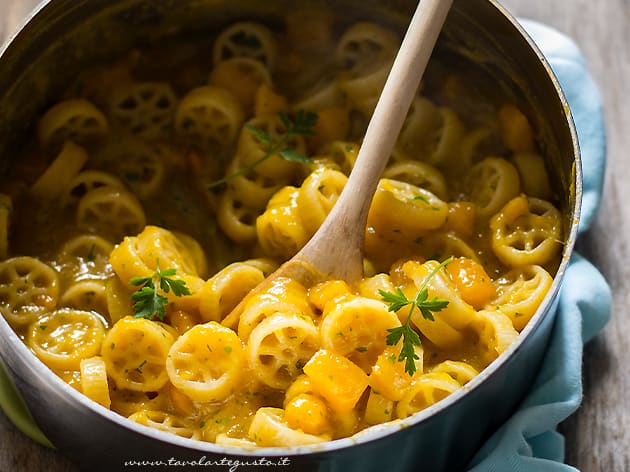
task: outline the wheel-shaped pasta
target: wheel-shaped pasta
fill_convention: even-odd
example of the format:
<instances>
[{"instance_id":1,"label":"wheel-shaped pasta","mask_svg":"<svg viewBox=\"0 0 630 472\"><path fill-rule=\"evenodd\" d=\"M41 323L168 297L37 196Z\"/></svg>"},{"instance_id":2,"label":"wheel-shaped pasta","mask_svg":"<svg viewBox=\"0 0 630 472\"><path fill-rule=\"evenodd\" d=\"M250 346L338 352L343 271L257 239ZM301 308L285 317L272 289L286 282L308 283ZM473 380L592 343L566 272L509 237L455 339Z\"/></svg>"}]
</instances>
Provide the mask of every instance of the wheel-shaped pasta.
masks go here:
<instances>
[{"instance_id":1,"label":"wheel-shaped pasta","mask_svg":"<svg viewBox=\"0 0 630 472\"><path fill-rule=\"evenodd\" d=\"M179 337L172 346L166 360L166 370L171 383L190 398L196 401L209 402L216 402L224 400L235 391L242 377L245 364L245 357L243 345L241 341L234 331L215 322L210 322L195 326Z\"/></svg>"},{"instance_id":2,"label":"wheel-shaped pasta","mask_svg":"<svg viewBox=\"0 0 630 472\"><path fill-rule=\"evenodd\" d=\"M479 350L484 367L495 359L513 343L518 336L518 331L515 330L511 318L498 309L488 309L478 311L476 318L470 326L477 335L479 339Z\"/></svg>"},{"instance_id":3,"label":"wheel-shaped pasta","mask_svg":"<svg viewBox=\"0 0 630 472\"><path fill-rule=\"evenodd\" d=\"M256 232L259 243L267 255L287 260L301 249L311 235L306 230L300 218L300 211L297 200L299 189L292 186L286 186L279 191L271 198L264 213L256 219Z\"/></svg>"},{"instance_id":4,"label":"wheel-shaped pasta","mask_svg":"<svg viewBox=\"0 0 630 472\"><path fill-rule=\"evenodd\" d=\"M233 198L238 200L247 207L262 211L266 206L271 197L283 186L284 179L280 181L274 180L259 174L255 169L248 173L244 174L237 174L243 166L238 156L230 163L227 169L227 175L236 175L229 182L226 192L230 194Z\"/></svg>"},{"instance_id":5,"label":"wheel-shaped pasta","mask_svg":"<svg viewBox=\"0 0 630 472\"><path fill-rule=\"evenodd\" d=\"M399 44L399 39L396 34L374 23L362 22L357 22L345 31L340 38L337 47L335 54L337 63L344 69L355 71L361 71L372 66L373 64L392 59L394 56Z\"/></svg>"},{"instance_id":6,"label":"wheel-shaped pasta","mask_svg":"<svg viewBox=\"0 0 630 472\"><path fill-rule=\"evenodd\" d=\"M242 57L251 58L259 61L265 65L268 69L272 70L275 64L276 56L276 46L273 34L267 27L259 23L249 22L238 22L231 25L221 32L215 40L213 47L213 62L215 66L224 60L235 57Z\"/></svg>"},{"instance_id":7,"label":"wheel-shaped pasta","mask_svg":"<svg viewBox=\"0 0 630 472\"><path fill-rule=\"evenodd\" d=\"M279 277L273 281L271 285L266 291L259 293L247 298L239 318L237 331L240 338L247 341L253 329L264 319L277 313L281 313L286 315L295 314L299 316L305 315L313 319L314 315L308 301L306 289L298 282L289 278ZM226 317L224 324L228 321Z\"/></svg>"},{"instance_id":8,"label":"wheel-shaped pasta","mask_svg":"<svg viewBox=\"0 0 630 472\"><path fill-rule=\"evenodd\" d=\"M339 81L339 87L343 91L352 107L367 117L371 116L378 100L392 65L392 61L384 61L377 67L358 74L352 72L341 75Z\"/></svg>"},{"instance_id":9,"label":"wheel-shaped pasta","mask_svg":"<svg viewBox=\"0 0 630 472\"><path fill-rule=\"evenodd\" d=\"M154 270L156 267L177 269L177 276L189 275L198 276L197 267L193 253L189 251L188 247L178 238L174 232L155 225L147 225L137 236L137 246L138 255L147 266Z\"/></svg>"},{"instance_id":10,"label":"wheel-shaped pasta","mask_svg":"<svg viewBox=\"0 0 630 472\"><path fill-rule=\"evenodd\" d=\"M479 263L479 258L475 250L464 240L455 234L449 232L437 231L417 240L420 250L417 252L428 259L433 258L443 259L450 256L459 257L464 257Z\"/></svg>"},{"instance_id":11,"label":"wheel-shaped pasta","mask_svg":"<svg viewBox=\"0 0 630 472\"><path fill-rule=\"evenodd\" d=\"M443 225L448 215L448 205L429 191L404 182L387 179L381 179L373 198L368 215L368 226L373 227L378 234L387 239L394 241L413 241L430 230L436 229Z\"/></svg>"},{"instance_id":12,"label":"wheel-shaped pasta","mask_svg":"<svg viewBox=\"0 0 630 472\"><path fill-rule=\"evenodd\" d=\"M394 402L381 395L379 391L371 389L367 400L364 418L365 422L369 425L377 425L391 421L394 411Z\"/></svg>"},{"instance_id":13,"label":"wheel-shaped pasta","mask_svg":"<svg viewBox=\"0 0 630 472\"><path fill-rule=\"evenodd\" d=\"M383 178L405 182L427 190L435 195L442 200L446 200L447 196L447 186L446 181L442 173L434 167L424 162L413 160L401 160L387 166L383 173Z\"/></svg>"},{"instance_id":14,"label":"wheel-shaped pasta","mask_svg":"<svg viewBox=\"0 0 630 472\"><path fill-rule=\"evenodd\" d=\"M398 403L396 407L396 414L398 418L405 418L430 406L445 398L460 388L461 384L454 379L449 374L442 372L429 372L418 377L411 388Z\"/></svg>"},{"instance_id":15,"label":"wheel-shaped pasta","mask_svg":"<svg viewBox=\"0 0 630 472\"><path fill-rule=\"evenodd\" d=\"M130 420L145 426L172 434L189 439L200 440L201 434L198 425L191 421L162 411L148 410L143 410L132 414L129 418Z\"/></svg>"},{"instance_id":16,"label":"wheel-shaped pasta","mask_svg":"<svg viewBox=\"0 0 630 472\"><path fill-rule=\"evenodd\" d=\"M517 169L510 162L503 158L490 155L472 167L466 178L467 185L469 189L470 198L477 206L477 215L482 218L486 219L491 217L497 213L506 203L519 194L520 188L520 183Z\"/></svg>"},{"instance_id":17,"label":"wheel-shaped pasta","mask_svg":"<svg viewBox=\"0 0 630 472\"><path fill-rule=\"evenodd\" d=\"M264 273L259 269L253 266L243 262L236 262L225 267L205 282L200 294L200 299L199 310L203 321L222 321L236 306L246 295L251 290L263 281L265 277Z\"/></svg>"},{"instance_id":18,"label":"wheel-shaped pasta","mask_svg":"<svg viewBox=\"0 0 630 472\"><path fill-rule=\"evenodd\" d=\"M534 264L543 265L552 261L558 254L562 245L562 218L560 213L550 202L535 198L531 198L521 195L511 200L496 214L490 219L490 228L492 235L492 249L497 258L507 265L513 267Z\"/></svg>"},{"instance_id":19,"label":"wheel-shaped pasta","mask_svg":"<svg viewBox=\"0 0 630 472\"><path fill-rule=\"evenodd\" d=\"M211 73L209 80L209 85L226 89L240 102L244 110L249 113L253 110L256 94L259 88L262 84L271 85L272 81L271 76L269 71L261 61L246 57L234 57L222 61L215 65Z\"/></svg>"},{"instance_id":20,"label":"wheel-shaped pasta","mask_svg":"<svg viewBox=\"0 0 630 472\"><path fill-rule=\"evenodd\" d=\"M128 316L116 322L103 341L101 355L106 364L107 372L118 388L142 392L154 392L165 386L169 379L165 366L170 348L174 341L172 334L161 324L142 318L135 318Z\"/></svg>"},{"instance_id":21,"label":"wheel-shaped pasta","mask_svg":"<svg viewBox=\"0 0 630 472\"><path fill-rule=\"evenodd\" d=\"M75 205L85 194L94 189L102 187L108 187L125 189L125 186L121 180L111 173L98 170L89 169L81 172L71 179L65 189L62 196L64 205Z\"/></svg>"},{"instance_id":22,"label":"wheel-shaped pasta","mask_svg":"<svg viewBox=\"0 0 630 472\"><path fill-rule=\"evenodd\" d=\"M107 313L112 324L134 312L133 305L131 298L132 292L129 285L123 283L119 277L115 276L109 278L106 283L106 291Z\"/></svg>"},{"instance_id":23,"label":"wheel-shaped pasta","mask_svg":"<svg viewBox=\"0 0 630 472\"><path fill-rule=\"evenodd\" d=\"M337 81L332 77L326 81L320 82L302 94L296 101L291 104L291 109L296 111L301 109L318 112L327 109L343 105L344 97Z\"/></svg>"},{"instance_id":24,"label":"wheel-shaped pasta","mask_svg":"<svg viewBox=\"0 0 630 472\"><path fill-rule=\"evenodd\" d=\"M126 147L119 152L116 161L112 163L112 167L128 187L143 201L155 196L162 189L168 170L169 159L165 158L165 154L172 151L160 143L146 143L141 141L129 140Z\"/></svg>"},{"instance_id":25,"label":"wheel-shaped pasta","mask_svg":"<svg viewBox=\"0 0 630 472\"><path fill-rule=\"evenodd\" d=\"M147 138L154 138L164 134L172 125L177 99L171 85L165 82L143 82L125 84L115 89L111 97L110 112L111 116L116 123L131 134Z\"/></svg>"},{"instance_id":26,"label":"wheel-shaped pasta","mask_svg":"<svg viewBox=\"0 0 630 472\"><path fill-rule=\"evenodd\" d=\"M56 104L47 111L40 119L38 125L38 137L42 146L51 147L62 144L65 140L71 140L81 144L103 137L108 133L109 127L106 117L90 101L83 99L71 99Z\"/></svg>"},{"instance_id":27,"label":"wheel-shaped pasta","mask_svg":"<svg viewBox=\"0 0 630 472\"><path fill-rule=\"evenodd\" d=\"M176 110L175 119L175 131L181 137L200 147L204 151L210 150L215 151L223 149L232 145L241 129L244 118L244 113L240 104L232 94L226 90L219 87L203 86L192 90L181 100Z\"/></svg>"},{"instance_id":28,"label":"wheel-shaped pasta","mask_svg":"<svg viewBox=\"0 0 630 472\"><path fill-rule=\"evenodd\" d=\"M106 282L102 280L90 279L86 279L74 282L65 289L59 301L59 306L68 307L86 311L94 311L104 315L108 315L107 306Z\"/></svg>"},{"instance_id":29,"label":"wheel-shaped pasta","mask_svg":"<svg viewBox=\"0 0 630 472\"><path fill-rule=\"evenodd\" d=\"M233 197L230 193L226 192L219 197L217 212L217 221L219 226L228 238L238 243L250 243L256 241L256 220L262 211L246 206L238 199Z\"/></svg>"},{"instance_id":30,"label":"wheel-shaped pasta","mask_svg":"<svg viewBox=\"0 0 630 472\"><path fill-rule=\"evenodd\" d=\"M319 155L313 158L314 163L312 166L313 170L323 167L339 171L348 177L353 167L359 152L359 145L355 143L351 142L336 140L326 144L323 148L319 150Z\"/></svg>"},{"instance_id":31,"label":"wheel-shaped pasta","mask_svg":"<svg viewBox=\"0 0 630 472\"><path fill-rule=\"evenodd\" d=\"M336 202L347 181L347 177L341 172L323 167L314 171L303 181L296 198L296 203L298 207L299 218L303 225L306 232L309 237L319 228L330 211Z\"/></svg>"},{"instance_id":32,"label":"wheel-shaped pasta","mask_svg":"<svg viewBox=\"0 0 630 472\"><path fill-rule=\"evenodd\" d=\"M105 323L101 316L93 312L84 311L66 308L62 308L43 315L32 322L28 329L26 336L26 343L39 359L51 368L66 370L78 370L80 366L80 360L98 355L105 335Z\"/></svg>"},{"instance_id":33,"label":"wheel-shaped pasta","mask_svg":"<svg viewBox=\"0 0 630 472\"><path fill-rule=\"evenodd\" d=\"M386 346L385 334L390 329L400 326L400 322L396 314L389 311L386 304L377 300L357 296L341 300L333 306L329 305L330 311L324 312L320 328L321 342L324 348L346 357L368 372L375 363L378 357L384 350Z\"/></svg>"},{"instance_id":34,"label":"wheel-shaped pasta","mask_svg":"<svg viewBox=\"0 0 630 472\"><path fill-rule=\"evenodd\" d=\"M92 190L84 195L79 202L77 209L76 218L78 226L89 229L98 229L109 235L115 240L121 240L125 235L136 234L146 225L146 218L143 207L133 194L123 189L110 187L100 187Z\"/></svg>"},{"instance_id":35,"label":"wheel-shaped pasta","mask_svg":"<svg viewBox=\"0 0 630 472\"><path fill-rule=\"evenodd\" d=\"M547 200L551 198L552 193L549 175L546 168L544 159L540 154L532 152L521 152L513 155L512 160L518 170L523 191L528 196Z\"/></svg>"},{"instance_id":36,"label":"wheel-shaped pasta","mask_svg":"<svg viewBox=\"0 0 630 472\"><path fill-rule=\"evenodd\" d=\"M430 372L442 372L448 374L463 386L477 376L479 372L473 366L466 362L460 361L446 360L433 367Z\"/></svg>"},{"instance_id":37,"label":"wheel-shaped pasta","mask_svg":"<svg viewBox=\"0 0 630 472\"><path fill-rule=\"evenodd\" d=\"M490 310L497 309L511 318L514 328L520 332L535 313L542 302L553 282L553 278L542 266L530 265L513 269L495 281L498 295L485 308Z\"/></svg>"},{"instance_id":38,"label":"wheel-shaped pasta","mask_svg":"<svg viewBox=\"0 0 630 472\"><path fill-rule=\"evenodd\" d=\"M114 247L112 243L101 236L93 234L81 234L66 241L59 251L57 258L62 270L70 270L74 279L91 278L99 278L111 275L111 267L109 264L109 256Z\"/></svg>"},{"instance_id":39,"label":"wheel-shaped pasta","mask_svg":"<svg viewBox=\"0 0 630 472\"><path fill-rule=\"evenodd\" d=\"M310 318L304 315L286 314L277 313L261 321L251 332L247 342L246 353L250 366L257 377L264 384L276 389L286 389L297 376L302 373L302 367L319 348L319 334L317 329Z\"/></svg>"},{"instance_id":40,"label":"wheel-shaped pasta","mask_svg":"<svg viewBox=\"0 0 630 472\"><path fill-rule=\"evenodd\" d=\"M53 200L59 198L63 193L66 187L81 170L88 158L86 151L80 146L68 140L64 144L58 155L31 187L31 193L37 198L48 200Z\"/></svg>"},{"instance_id":41,"label":"wheel-shaped pasta","mask_svg":"<svg viewBox=\"0 0 630 472\"><path fill-rule=\"evenodd\" d=\"M309 434L299 430L292 429L287 423L285 419L285 412L283 409L271 407L261 407L256 413L249 428L249 438L259 446L264 447L269 447L278 446L282 447L301 446L318 443L330 440L329 436L320 436Z\"/></svg>"},{"instance_id":42,"label":"wheel-shaped pasta","mask_svg":"<svg viewBox=\"0 0 630 472\"><path fill-rule=\"evenodd\" d=\"M49 265L35 258L28 256L19 256L0 262L0 309L5 318L13 325L24 325L30 323L37 315L54 309L57 305L60 290L59 277L56 271Z\"/></svg>"},{"instance_id":43,"label":"wheel-shaped pasta","mask_svg":"<svg viewBox=\"0 0 630 472\"><path fill-rule=\"evenodd\" d=\"M92 400L102 405L107 408L110 408L111 402L108 383L106 367L103 360L100 355L80 360L80 381L82 393Z\"/></svg>"},{"instance_id":44,"label":"wheel-shaped pasta","mask_svg":"<svg viewBox=\"0 0 630 472\"><path fill-rule=\"evenodd\" d=\"M117 388L110 388L111 405L110 409L118 413L127 418L136 412L145 411L166 411L171 408L170 401L171 400L167 390L164 388L154 392L143 392Z\"/></svg>"},{"instance_id":45,"label":"wheel-shaped pasta","mask_svg":"<svg viewBox=\"0 0 630 472\"><path fill-rule=\"evenodd\" d=\"M298 162L287 160L276 153L266 158L267 154L272 150L272 146L282 140L284 144L283 149L290 148L302 155L306 155L306 145L302 136L293 134L287 137L287 127L284 119L279 115L268 115L251 118L240 133L236 155L244 167L256 164L255 170L261 176L280 181L289 179L298 173L300 166ZM269 137L270 141L260 139L260 134L252 132L252 127L264 133ZM281 149L273 149L279 151Z\"/></svg>"},{"instance_id":46,"label":"wheel-shaped pasta","mask_svg":"<svg viewBox=\"0 0 630 472\"><path fill-rule=\"evenodd\" d=\"M204 250L200 243L193 237L185 233L178 231L171 231L181 245L181 253L186 265L190 265L195 268L195 272L191 272L205 279L208 275L208 260Z\"/></svg>"},{"instance_id":47,"label":"wheel-shaped pasta","mask_svg":"<svg viewBox=\"0 0 630 472\"><path fill-rule=\"evenodd\" d=\"M9 234L12 214L13 212L13 202L11 196L6 194L0 194L0 260L3 260L7 258L9 250Z\"/></svg>"}]
</instances>

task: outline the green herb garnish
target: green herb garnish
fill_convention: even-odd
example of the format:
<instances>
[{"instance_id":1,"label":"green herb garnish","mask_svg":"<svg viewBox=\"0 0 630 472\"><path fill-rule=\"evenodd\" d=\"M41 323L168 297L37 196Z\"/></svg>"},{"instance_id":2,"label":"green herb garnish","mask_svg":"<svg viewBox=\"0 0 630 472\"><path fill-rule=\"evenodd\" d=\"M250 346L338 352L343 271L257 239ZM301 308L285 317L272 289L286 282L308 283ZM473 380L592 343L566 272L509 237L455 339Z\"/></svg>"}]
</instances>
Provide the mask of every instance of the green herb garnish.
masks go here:
<instances>
[{"instance_id":1,"label":"green herb garnish","mask_svg":"<svg viewBox=\"0 0 630 472\"><path fill-rule=\"evenodd\" d=\"M441 311L448 306L448 301L434 297L429 300L427 285L430 280L436 273L453 259L453 257L449 257L432 270L424 280L416 293L415 297L411 300L407 297L401 289L397 288L395 293L379 290L382 300L389 305L388 311L392 312L396 312L406 306L411 306L405 322L399 327L388 329L389 333L386 338L386 344L392 346L396 345L402 337L403 342L400 353L398 357L398 361L405 361L405 371L411 376L415 373L416 369L415 360L420 359L415 352L414 346L420 346L421 342L418 333L411 327L410 323L412 315L415 309L419 310L424 318L431 321L435 321L433 313Z\"/></svg>"},{"instance_id":2,"label":"green herb garnish","mask_svg":"<svg viewBox=\"0 0 630 472\"><path fill-rule=\"evenodd\" d=\"M150 277L136 277L129 280L132 285L141 287L137 291L132 294L131 298L134 303L133 307L135 311L134 317L150 319L155 317L163 321L165 314L165 309L168 302L168 298L159 292L168 293L172 291L175 296L179 296L190 295L191 293L184 280L171 278L176 274L176 269L169 269L161 270L158 263L156 267L156 271Z\"/></svg>"},{"instance_id":3,"label":"green herb garnish","mask_svg":"<svg viewBox=\"0 0 630 472\"><path fill-rule=\"evenodd\" d=\"M274 143L272 135L248 123L243 127L253 134L258 140L267 145L269 149L264 156L248 165L241 168L235 172L213 182L208 185L209 190L213 189L223 184L236 177L247 174L260 164L274 155L279 155L283 160L304 163L312 163L312 160L288 145L289 140L296 136L313 136L318 117L316 113L299 109L296 114L295 121L292 121L286 113L280 111L279 116L286 131L277 142Z\"/></svg>"}]
</instances>

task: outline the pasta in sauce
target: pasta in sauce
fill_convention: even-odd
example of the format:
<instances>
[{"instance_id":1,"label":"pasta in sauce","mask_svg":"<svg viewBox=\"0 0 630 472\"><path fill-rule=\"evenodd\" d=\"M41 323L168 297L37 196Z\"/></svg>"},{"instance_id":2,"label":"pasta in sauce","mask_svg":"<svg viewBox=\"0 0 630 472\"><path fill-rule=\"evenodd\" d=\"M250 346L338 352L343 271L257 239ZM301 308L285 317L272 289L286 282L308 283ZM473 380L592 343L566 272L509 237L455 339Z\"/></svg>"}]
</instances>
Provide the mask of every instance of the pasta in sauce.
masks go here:
<instances>
[{"instance_id":1,"label":"pasta in sauce","mask_svg":"<svg viewBox=\"0 0 630 472\"><path fill-rule=\"evenodd\" d=\"M549 177L530 122L519 106L480 75L474 80L434 60L413 103L370 208L365 247L365 278L355 286L332 279L307 288L290 279L278 279L269 291L249 297L239 313L232 310L262 280L306 243L330 212L354 164L363 133L398 46L400 35L375 23L357 22L338 32L327 15L295 16L278 32L257 21L230 24L207 44L156 51L134 51L113 63L86 70L39 119L36 139L14 166L0 196L0 311L36 356L69 384L96 402L140 424L188 438L244 447L306 445L350 436L366 428L413 415L461 388L512 344L537 309L552 282L562 245L561 214L554 204ZM446 303L430 320L416 309L408 320L422 343L413 347L413 373L400 358L401 342L390 343L386 335L406 322L409 309L391 310L382 293L399 293L411 298L425 286L429 297ZM138 291L151 288L157 273L174 282L174 286L155 285L148 302L162 304L164 312L139 316Z\"/></svg>"}]
</instances>

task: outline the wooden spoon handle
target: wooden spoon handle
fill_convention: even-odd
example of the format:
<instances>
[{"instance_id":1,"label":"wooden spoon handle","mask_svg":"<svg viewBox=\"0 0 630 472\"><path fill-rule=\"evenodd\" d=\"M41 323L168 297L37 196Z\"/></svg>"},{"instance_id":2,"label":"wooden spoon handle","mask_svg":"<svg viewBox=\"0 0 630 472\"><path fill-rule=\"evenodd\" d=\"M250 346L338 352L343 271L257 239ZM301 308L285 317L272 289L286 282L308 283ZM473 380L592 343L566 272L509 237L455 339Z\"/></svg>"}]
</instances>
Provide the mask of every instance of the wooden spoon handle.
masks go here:
<instances>
[{"instance_id":1,"label":"wooden spoon handle","mask_svg":"<svg viewBox=\"0 0 630 472\"><path fill-rule=\"evenodd\" d=\"M435 44L453 0L421 0L416 9L374 111L352 172L337 202L321 227L296 257L300 260L309 261L325 276L334 276L350 282L359 280L363 273L363 247L368 211L379 180L392 151Z\"/></svg>"}]
</instances>

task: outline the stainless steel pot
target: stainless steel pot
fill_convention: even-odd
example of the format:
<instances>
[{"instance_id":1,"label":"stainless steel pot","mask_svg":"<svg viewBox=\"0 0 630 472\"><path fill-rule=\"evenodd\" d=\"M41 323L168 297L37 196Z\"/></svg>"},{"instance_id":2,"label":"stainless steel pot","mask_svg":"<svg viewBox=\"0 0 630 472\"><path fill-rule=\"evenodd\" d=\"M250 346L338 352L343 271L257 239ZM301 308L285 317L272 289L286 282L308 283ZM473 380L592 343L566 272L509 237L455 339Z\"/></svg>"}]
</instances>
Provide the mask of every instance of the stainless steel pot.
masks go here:
<instances>
[{"instance_id":1,"label":"stainless steel pot","mask_svg":"<svg viewBox=\"0 0 630 472\"><path fill-rule=\"evenodd\" d=\"M577 139L566 101L544 57L514 19L494 0L455 0L435 54L453 49L485 69L513 91L515 99L530 112L552 170L553 186L560 191L566 238L561 265L550 291L538 311L515 344L468 385L441 402L395 425L381 427L355 437L309 447L245 450L198 442L156 431L131 422L95 404L64 383L38 361L0 316L0 354L39 427L55 446L83 468L93 470L123 470L126 461L152 461L154 469L194 460L199 465L237 461L253 463L261 458L282 463L284 470L356 471L407 470L450 471L462 469L486 438L513 412L531 384L544 354L553 322L556 296L576 238L581 196L581 169ZM292 0L261 2L251 0L51 0L42 4L20 31L0 52L0 172L5 172L17 149L32 136L36 118L68 79L89 64L121 54L130 46L187 33L208 34L234 20L252 16L273 23L285 10L297 8ZM404 25L414 6L411 0L303 0L299 5L323 5L346 12L347 18L369 18Z\"/></svg>"}]
</instances>

